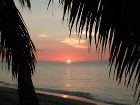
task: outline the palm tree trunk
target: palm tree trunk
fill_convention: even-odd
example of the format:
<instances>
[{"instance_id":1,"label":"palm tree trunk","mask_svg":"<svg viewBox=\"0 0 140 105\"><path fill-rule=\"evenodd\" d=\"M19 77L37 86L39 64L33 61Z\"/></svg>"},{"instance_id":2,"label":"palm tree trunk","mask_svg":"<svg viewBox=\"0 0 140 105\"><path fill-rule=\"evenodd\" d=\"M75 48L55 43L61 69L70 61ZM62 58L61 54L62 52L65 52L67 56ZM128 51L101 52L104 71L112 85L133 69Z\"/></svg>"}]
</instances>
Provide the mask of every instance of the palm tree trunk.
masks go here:
<instances>
[{"instance_id":1,"label":"palm tree trunk","mask_svg":"<svg viewBox=\"0 0 140 105\"><path fill-rule=\"evenodd\" d=\"M19 99L19 105L38 105L38 102L37 97L35 93L35 89L34 89L31 77L31 73L23 68L22 67L18 73L18 85Z\"/></svg>"}]
</instances>

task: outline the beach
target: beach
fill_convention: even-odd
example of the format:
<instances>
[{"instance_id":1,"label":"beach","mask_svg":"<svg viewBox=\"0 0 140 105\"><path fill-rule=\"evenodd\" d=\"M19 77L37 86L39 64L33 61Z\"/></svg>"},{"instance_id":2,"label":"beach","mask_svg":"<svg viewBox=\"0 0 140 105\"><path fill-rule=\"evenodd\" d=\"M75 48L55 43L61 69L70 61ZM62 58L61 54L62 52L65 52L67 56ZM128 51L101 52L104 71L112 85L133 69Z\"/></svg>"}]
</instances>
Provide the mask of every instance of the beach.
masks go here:
<instances>
[{"instance_id":1,"label":"beach","mask_svg":"<svg viewBox=\"0 0 140 105\"><path fill-rule=\"evenodd\" d=\"M61 94L50 93L48 92L44 93L46 92L37 91L37 95L40 105L106 105L108 104L100 103L95 101L89 100L88 102L88 99L78 97L74 96L65 95ZM18 102L18 95L16 91L16 89L5 87L0 87L0 105L16 105Z\"/></svg>"}]
</instances>

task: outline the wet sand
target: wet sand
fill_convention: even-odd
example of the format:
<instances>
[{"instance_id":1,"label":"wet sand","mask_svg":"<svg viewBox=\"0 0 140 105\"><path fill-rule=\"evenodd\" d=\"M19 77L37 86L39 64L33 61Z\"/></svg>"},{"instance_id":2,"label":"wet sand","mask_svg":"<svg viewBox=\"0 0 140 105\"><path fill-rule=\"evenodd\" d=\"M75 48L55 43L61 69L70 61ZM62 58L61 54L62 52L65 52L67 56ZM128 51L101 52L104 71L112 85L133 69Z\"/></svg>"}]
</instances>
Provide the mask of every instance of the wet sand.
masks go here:
<instances>
[{"instance_id":1,"label":"wet sand","mask_svg":"<svg viewBox=\"0 0 140 105\"><path fill-rule=\"evenodd\" d=\"M83 98L78 97L74 96L67 95L61 94L57 94L48 92L36 91L37 93L37 95L40 105L106 105L108 104L101 103L94 101ZM0 105L17 105L18 101L18 95L16 91L16 89L4 87L0 87Z\"/></svg>"}]
</instances>

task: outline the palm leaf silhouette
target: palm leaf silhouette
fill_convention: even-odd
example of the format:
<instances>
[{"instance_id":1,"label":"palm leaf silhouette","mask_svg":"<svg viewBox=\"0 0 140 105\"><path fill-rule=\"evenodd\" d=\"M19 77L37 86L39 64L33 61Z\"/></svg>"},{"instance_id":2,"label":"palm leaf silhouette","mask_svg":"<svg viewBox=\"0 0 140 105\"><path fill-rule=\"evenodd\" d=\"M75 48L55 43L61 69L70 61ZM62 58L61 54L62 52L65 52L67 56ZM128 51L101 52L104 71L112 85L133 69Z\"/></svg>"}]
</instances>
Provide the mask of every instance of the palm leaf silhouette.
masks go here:
<instances>
[{"instance_id":1,"label":"palm leaf silhouette","mask_svg":"<svg viewBox=\"0 0 140 105\"><path fill-rule=\"evenodd\" d=\"M15 5L13 0L1 0L0 3L0 36L1 34L0 41L0 53L3 62L5 61L8 65L8 69L10 70L11 68L12 72L12 75L17 78L18 78L18 84L19 100L19 104L22 105L38 105L38 103L33 85L31 78L31 74L33 74L35 69L35 61L36 63L35 54L35 47L29 36L29 34L26 27L24 22L20 13L17 9ZM25 3L27 3L27 6L30 7L30 3L29 0L20 0L23 6L25 6Z\"/></svg>"},{"instance_id":2,"label":"palm leaf silhouette","mask_svg":"<svg viewBox=\"0 0 140 105\"><path fill-rule=\"evenodd\" d=\"M140 96L139 88L140 78L140 44L139 40L140 28L140 0L107 0L109 1L103 0L59 0L59 3L63 5L64 11L63 19L68 12L69 16L69 22L70 32L72 29L75 22L76 28L78 34L82 33L85 26L86 32L86 36L89 40L89 44L91 45L92 39L93 36L95 40L96 47L101 49L101 52L105 52L107 43L109 43L110 55L109 61L111 68L114 63L115 65L114 72L117 81L121 82L123 76L126 80L125 85L129 86L131 83L136 95L137 90L138 92L138 100ZM1 38L0 49L0 53L2 57L2 60L7 62L9 69L12 64L12 72L14 76L18 78L18 84L20 96L20 105L27 105L31 104L34 105L38 103L36 97L32 83L31 77L31 73L33 73L34 69L34 63L36 62L34 54L35 48L29 36L29 34L26 28L22 18L19 12L16 8L14 4L13 0L1 0L0 5L0 15L1 13L0 22L0 32ZM26 6L30 8L30 0L19 0L22 6ZM94 29L94 35L91 34ZM29 92L32 94L28 96ZM49 4L52 0L49 0ZM89 36L87 35L89 32Z\"/></svg>"},{"instance_id":3,"label":"palm leaf silhouette","mask_svg":"<svg viewBox=\"0 0 140 105\"><path fill-rule=\"evenodd\" d=\"M84 28L86 31L86 36L89 40L89 42L90 46L93 38L94 38L97 49L101 49L101 53L102 53L106 50L106 46L108 42L109 44L109 49L110 55L109 60L111 69L110 70L111 73L112 69L112 65L115 64L114 73L117 81L120 83L122 79L122 77L125 77L125 85L129 86L131 83L134 90L136 96L137 89L139 91L140 75L140 42L139 38L140 32L140 1L138 0L59 0L59 2L63 7L64 9L63 20L65 16L68 12L69 19L69 23L70 33L72 29L74 24L76 25L76 30L80 38L80 32L81 34ZM137 98L139 99L140 95L140 91ZM91 34L94 29L94 35ZM50 0L48 1L52 1L54 0Z\"/></svg>"}]
</instances>

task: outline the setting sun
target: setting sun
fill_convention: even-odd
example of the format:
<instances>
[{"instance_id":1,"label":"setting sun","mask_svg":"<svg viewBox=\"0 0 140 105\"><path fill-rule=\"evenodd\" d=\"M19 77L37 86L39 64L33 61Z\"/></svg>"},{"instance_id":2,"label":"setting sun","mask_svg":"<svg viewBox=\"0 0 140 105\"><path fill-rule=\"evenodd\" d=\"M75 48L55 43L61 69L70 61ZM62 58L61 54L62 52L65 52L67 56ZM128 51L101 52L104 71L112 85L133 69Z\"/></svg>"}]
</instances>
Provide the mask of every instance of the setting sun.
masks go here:
<instances>
[{"instance_id":1,"label":"setting sun","mask_svg":"<svg viewBox=\"0 0 140 105\"><path fill-rule=\"evenodd\" d=\"M68 63L71 63L71 60L69 59L68 58L66 62Z\"/></svg>"}]
</instances>

